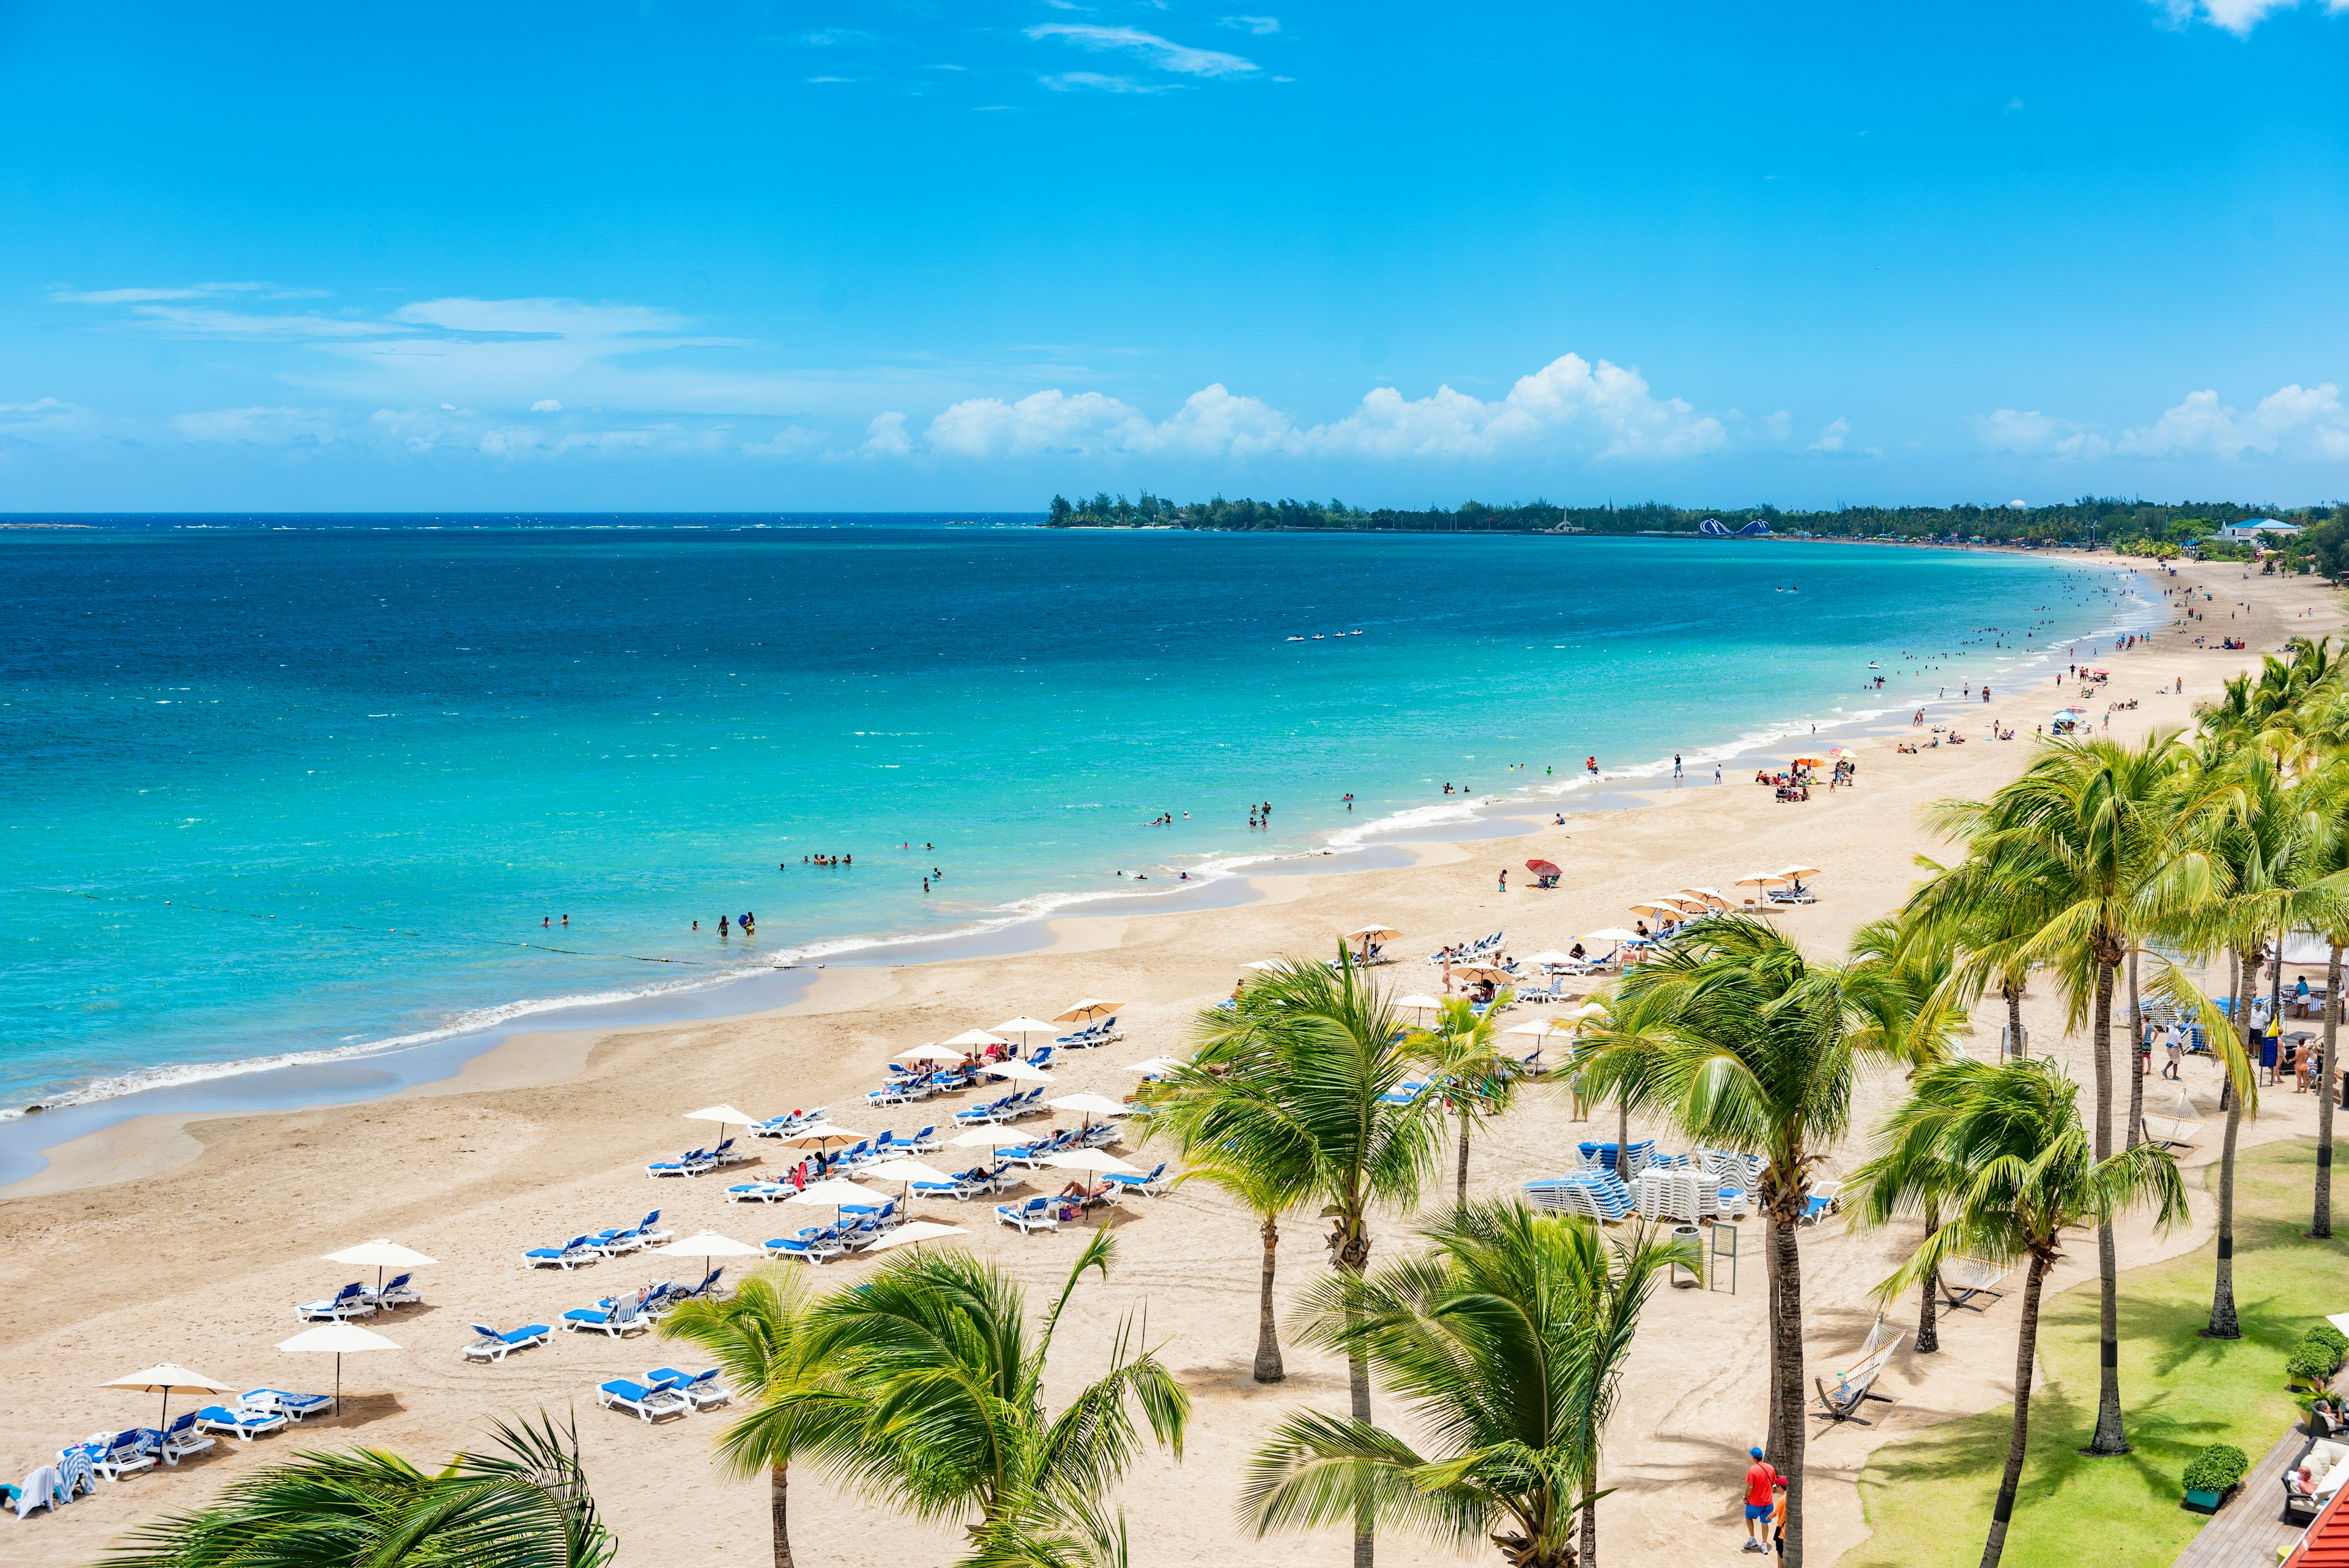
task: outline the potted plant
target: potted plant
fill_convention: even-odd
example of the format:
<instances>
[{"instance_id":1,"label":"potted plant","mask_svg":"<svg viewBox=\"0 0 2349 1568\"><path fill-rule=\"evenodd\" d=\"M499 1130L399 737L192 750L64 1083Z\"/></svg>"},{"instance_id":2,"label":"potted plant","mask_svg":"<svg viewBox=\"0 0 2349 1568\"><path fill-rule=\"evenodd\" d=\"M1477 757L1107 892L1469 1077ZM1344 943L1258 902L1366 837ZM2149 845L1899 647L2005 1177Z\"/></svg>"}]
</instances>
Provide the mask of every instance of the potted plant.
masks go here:
<instances>
[{"instance_id":1,"label":"potted plant","mask_svg":"<svg viewBox=\"0 0 2349 1568\"><path fill-rule=\"evenodd\" d=\"M2323 1392L2333 1376L2339 1370L2345 1351L2349 1351L2349 1338L2328 1324L2320 1324L2307 1332L2288 1360L2286 1370L2293 1384L2311 1395Z\"/></svg>"},{"instance_id":2,"label":"potted plant","mask_svg":"<svg viewBox=\"0 0 2349 1568\"><path fill-rule=\"evenodd\" d=\"M2249 1468L2250 1460L2241 1449L2227 1444L2217 1444L2205 1449L2191 1460L2184 1471L2185 1509L2205 1514L2215 1514L2227 1494L2238 1485Z\"/></svg>"}]
</instances>

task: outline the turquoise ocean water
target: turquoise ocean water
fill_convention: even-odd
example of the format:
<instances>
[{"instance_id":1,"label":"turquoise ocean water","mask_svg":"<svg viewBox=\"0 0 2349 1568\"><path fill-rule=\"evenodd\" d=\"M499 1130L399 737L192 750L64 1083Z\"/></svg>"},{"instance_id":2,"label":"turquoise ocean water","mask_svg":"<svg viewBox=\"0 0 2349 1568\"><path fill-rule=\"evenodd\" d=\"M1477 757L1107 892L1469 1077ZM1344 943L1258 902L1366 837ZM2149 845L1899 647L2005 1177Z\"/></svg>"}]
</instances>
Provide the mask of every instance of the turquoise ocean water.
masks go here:
<instances>
[{"instance_id":1,"label":"turquoise ocean water","mask_svg":"<svg viewBox=\"0 0 2349 1568\"><path fill-rule=\"evenodd\" d=\"M143 1088L399 1049L588 1001L683 995L777 965L975 929L1075 899L1158 892L1278 856L1462 815L1461 796L1578 792L1586 754L1612 773L1666 771L1676 748L1709 783L1712 760L1897 710L2143 615L2102 569L2010 555L1658 540L1066 532L928 518L122 520L85 531L0 533L0 1106L85 1104ZM1248 805L1268 800L1273 827L1250 829ZM747 909L757 934L717 934Z\"/></svg>"}]
</instances>

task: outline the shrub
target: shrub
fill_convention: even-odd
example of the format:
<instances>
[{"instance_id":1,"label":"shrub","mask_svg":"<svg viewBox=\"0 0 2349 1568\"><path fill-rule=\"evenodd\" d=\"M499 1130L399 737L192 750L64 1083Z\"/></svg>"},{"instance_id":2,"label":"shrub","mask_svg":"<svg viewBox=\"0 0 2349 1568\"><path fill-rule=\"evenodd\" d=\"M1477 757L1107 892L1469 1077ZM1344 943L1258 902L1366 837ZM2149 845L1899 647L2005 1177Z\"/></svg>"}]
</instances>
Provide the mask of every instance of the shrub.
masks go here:
<instances>
[{"instance_id":1,"label":"shrub","mask_svg":"<svg viewBox=\"0 0 2349 1568\"><path fill-rule=\"evenodd\" d=\"M2320 1389L2341 1366L2345 1350L2349 1350L2349 1339L2327 1323L2310 1329L2293 1351L2287 1364L2287 1371L2292 1378Z\"/></svg>"},{"instance_id":2,"label":"shrub","mask_svg":"<svg viewBox=\"0 0 2349 1568\"><path fill-rule=\"evenodd\" d=\"M2231 1445L2219 1444L2205 1449L2186 1467L2183 1478L2185 1490L2222 1493L2238 1482L2248 1470L2250 1462L2244 1451Z\"/></svg>"},{"instance_id":3,"label":"shrub","mask_svg":"<svg viewBox=\"0 0 2349 1568\"><path fill-rule=\"evenodd\" d=\"M2349 1334L2344 1334L2329 1323L2322 1323L2312 1327L2303 1337L2303 1343L2323 1344L2331 1349L2336 1356L2336 1368L2339 1357L2349 1356Z\"/></svg>"}]
</instances>

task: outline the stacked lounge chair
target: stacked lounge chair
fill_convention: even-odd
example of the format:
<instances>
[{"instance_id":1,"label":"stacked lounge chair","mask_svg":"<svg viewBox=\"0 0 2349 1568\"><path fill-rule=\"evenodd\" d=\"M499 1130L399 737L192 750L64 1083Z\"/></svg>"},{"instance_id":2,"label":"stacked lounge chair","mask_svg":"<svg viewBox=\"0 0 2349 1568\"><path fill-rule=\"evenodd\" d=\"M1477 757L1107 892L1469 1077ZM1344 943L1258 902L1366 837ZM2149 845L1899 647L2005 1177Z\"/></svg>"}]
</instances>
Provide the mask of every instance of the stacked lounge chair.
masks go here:
<instances>
[{"instance_id":1,"label":"stacked lounge chair","mask_svg":"<svg viewBox=\"0 0 2349 1568\"><path fill-rule=\"evenodd\" d=\"M1637 1207L1626 1185L1606 1172L1590 1171L1526 1182L1524 1190L1534 1206L1552 1211L1579 1214L1608 1223L1630 1216Z\"/></svg>"},{"instance_id":2,"label":"stacked lounge chair","mask_svg":"<svg viewBox=\"0 0 2349 1568\"><path fill-rule=\"evenodd\" d=\"M1707 1171L1690 1169L1664 1169L1651 1168L1640 1172L1634 1186L1638 1211L1642 1218L1653 1220L1667 1219L1692 1223L1715 1217L1720 1211L1720 1187L1718 1179Z\"/></svg>"}]
</instances>

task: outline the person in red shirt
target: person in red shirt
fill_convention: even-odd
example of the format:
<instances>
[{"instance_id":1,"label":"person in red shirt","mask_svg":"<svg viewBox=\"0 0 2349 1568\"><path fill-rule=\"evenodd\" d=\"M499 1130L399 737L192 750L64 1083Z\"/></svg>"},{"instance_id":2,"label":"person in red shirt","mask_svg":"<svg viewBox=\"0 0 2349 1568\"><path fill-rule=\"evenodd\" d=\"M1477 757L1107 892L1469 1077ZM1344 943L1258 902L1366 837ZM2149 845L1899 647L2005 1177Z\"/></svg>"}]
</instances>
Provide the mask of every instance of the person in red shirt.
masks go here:
<instances>
[{"instance_id":1,"label":"person in red shirt","mask_svg":"<svg viewBox=\"0 0 2349 1568\"><path fill-rule=\"evenodd\" d=\"M1745 1475L1744 1517L1750 1537L1742 1549L1745 1552L1768 1554L1764 1532L1774 1515L1773 1484L1778 1480L1775 1468L1766 1461L1759 1446L1749 1449L1753 1462Z\"/></svg>"}]
</instances>

